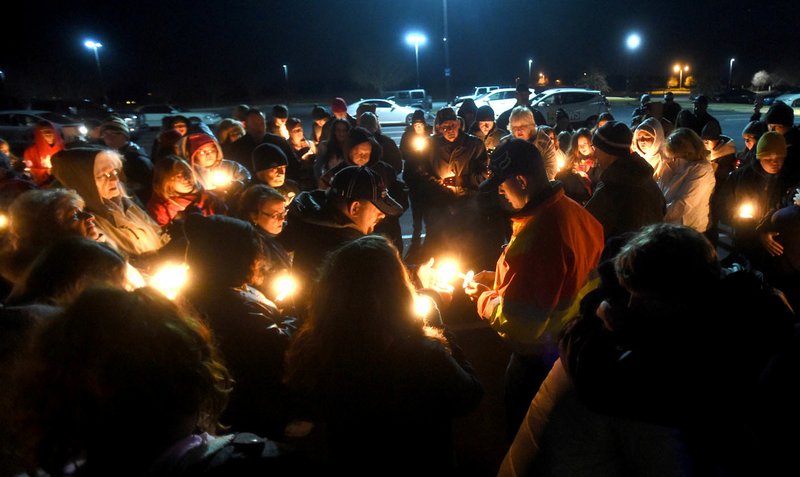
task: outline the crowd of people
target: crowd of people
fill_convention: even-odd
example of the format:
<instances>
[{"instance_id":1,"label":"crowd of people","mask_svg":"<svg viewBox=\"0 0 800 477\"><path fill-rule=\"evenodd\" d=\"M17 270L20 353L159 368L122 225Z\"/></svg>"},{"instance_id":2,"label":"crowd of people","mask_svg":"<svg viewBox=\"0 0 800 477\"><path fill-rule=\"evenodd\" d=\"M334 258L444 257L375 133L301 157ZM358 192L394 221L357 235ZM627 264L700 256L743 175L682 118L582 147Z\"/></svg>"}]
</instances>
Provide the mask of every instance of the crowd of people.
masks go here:
<instances>
[{"instance_id":1,"label":"crowd of people","mask_svg":"<svg viewBox=\"0 0 800 477\"><path fill-rule=\"evenodd\" d=\"M504 398L508 452L499 467L499 475L687 475L739 476L786 468L800 439L797 384L800 360L796 312L800 305L800 137L792 108L778 101L762 116L759 103L742 134L747 149L738 151L700 95L686 111L667 92L662 103L645 94L629 123L604 113L595 124L573 125L561 110L552 124L530 106L528 85L517 86L517 103L505 112L472 103L438 109L433 125L417 110L397 143L382 133L379 114L367 104L351 117L343 97L313 108L308 126L281 103L268 113L242 104L214 128L195 117L168 116L150 150L135 143L125 122L111 115L86 140L65 144L55 124L41 123L22 158L0 148L0 370L0 475L280 475L343 471L351 475L460 475L468 473L454 448L453 420L477 412L485 391L479 374L447 324L482 321L508 345ZM399 217L409 209L412 221L410 246L405 247ZM723 260L717 254L723 232L732 238ZM444 274L444 260L455 260L457 272Z\"/></svg>"}]
</instances>

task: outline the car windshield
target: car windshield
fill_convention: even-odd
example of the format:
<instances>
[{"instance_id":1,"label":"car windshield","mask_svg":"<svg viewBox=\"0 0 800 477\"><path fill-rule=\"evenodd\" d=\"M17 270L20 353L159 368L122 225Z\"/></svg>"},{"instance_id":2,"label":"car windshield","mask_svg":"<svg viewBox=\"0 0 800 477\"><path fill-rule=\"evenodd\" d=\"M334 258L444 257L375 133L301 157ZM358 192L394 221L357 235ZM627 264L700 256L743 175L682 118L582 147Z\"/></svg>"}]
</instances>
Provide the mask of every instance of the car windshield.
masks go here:
<instances>
[{"instance_id":1,"label":"car windshield","mask_svg":"<svg viewBox=\"0 0 800 477\"><path fill-rule=\"evenodd\" d=\"M64 115L56 113L50 112L41 112L39 116L51 122L58 124L68 124L76 121Z\"/></svg>"}]
</instances>

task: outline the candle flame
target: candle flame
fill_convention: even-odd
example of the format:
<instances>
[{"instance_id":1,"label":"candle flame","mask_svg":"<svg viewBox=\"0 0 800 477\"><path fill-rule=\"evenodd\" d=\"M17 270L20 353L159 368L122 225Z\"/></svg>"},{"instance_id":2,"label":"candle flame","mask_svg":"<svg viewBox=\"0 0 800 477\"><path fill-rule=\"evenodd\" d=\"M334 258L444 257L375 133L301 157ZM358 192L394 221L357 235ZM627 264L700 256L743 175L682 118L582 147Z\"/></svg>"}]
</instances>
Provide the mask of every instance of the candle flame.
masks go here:
<instances>
[{"instance_id":1,"label":"candle flame","mask_svg":"<svg viewBox=\"0 0 800 477\"><path fill-rule=\"evenodd\" d=\"M475 273L471 270L470 270L463 276L463 280L462 287L466 289L469 285L469 284L473 282L474 274Z\"/></svg>"},{"instance_id":2,"label":"candle flame","mask_svg":"<svg viewBox=\"0 0 800 477\"><path fill-rule=\"evenodd\" d=\"M7 228L9 224L9 220L8 216L4 214L0 214L0 230Z\"/></svg>"},{"instance_id":3,"label":"candle flame","mask_svg":"<svg viewBox=\"0 0 800 477\"><path fill-rule=\"evenodd\" d=\"M144 278L137 268L133 267L130 263L126 263L126 283L125 288L129 291L146 286L147 284Z\"/></svg>"},{"instance_id":4,"label":"candle flame","mask_svg":"<svg viewBox=\"0 0 800 477\"><path fill-rule=\"evenodd\" d=\"M428 296L422 295L416 295L414 301L414 312L417 317L421 319L425 318L430 314L434 307L434 303L432 299Z\"/></svg>"},{"instance_id":5,"label":"candle flame","mask_svg":"<svg viewBox=\"0 0 800 477\"><path fill-rule=\"evenodd\" d=\"M753 218L755 214L755 210L752 203L743 203L739 208L739 216L742 218Z\"/></svg>"},{"instance_id":6,"label":"candle flame","mask_svg":"<svg viewBox=\"0 0 800 477\"><path fill-rule=\"evenodd\" d=\"M287 274L277 277L273 283L273 288L276 294L276 301L281 301L294 294L298 287L297 281L291 276Z\"/></svg>"},{"instance_id":7,"label":"candle flame","mask_svg":"<svg viewBox=\"0 0 800 477\"><path fill-rule=\"evenodd\" d=\"M557 170L559 171L563 169L565 165L565 161L563 157L561 156L560 155L557 159Z\"/></svg>"},{"instance_id":8,"label":"candle flame","mask_svg":"<svg viewBox=\"0 0 800 477\"><path fill-rule=\"evenodd\" d=\"M157 289L169 299L173 301L188 281L188 273L189 267L184 263L179 264L167 263L157 270L150 279L150 285Z\"/></svg>"},{"instance_id":9,"label":"candle flame","mask_svg":"<svg viewBox=\"0 0 800 477\"><path fill-rule=\"evenodd\" d=\"M228 186L232 182L233 178L230 172L218 169L216 169L211 172L210 177L210 181L214 187L218 187L222 188Z\"/></svg>"},{"instance_id":10,"label":"candle flame","mask_svg":"<svg viewBox=\"0 0 800 477\"><path fill-rule=\"evenodd\" d=\"M423 137L416 137L413 143L415 150L420 151L424 150L426 148L427 144L427 140Z\"/></svg>"}]
</instances>

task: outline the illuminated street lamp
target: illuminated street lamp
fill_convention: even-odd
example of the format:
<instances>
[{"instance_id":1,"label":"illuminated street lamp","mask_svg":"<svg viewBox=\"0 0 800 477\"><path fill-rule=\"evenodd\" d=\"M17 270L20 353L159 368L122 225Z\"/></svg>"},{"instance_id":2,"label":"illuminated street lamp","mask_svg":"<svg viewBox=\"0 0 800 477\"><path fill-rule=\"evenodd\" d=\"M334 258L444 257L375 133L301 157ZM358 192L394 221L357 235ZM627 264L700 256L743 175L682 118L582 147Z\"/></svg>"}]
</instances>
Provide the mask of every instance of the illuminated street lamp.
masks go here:
<instances>
[{"instance_id":1,"label":"illuminated street lamp","mask_svg":"<svg viewBox=\"0 0 800 477\"><path fill-rule=\"evenodd\" d=\"M625 43L627 48L631 54L635 52L641 45L642 40L638 33L631 33L626 37ZM626 90L630 92L630 57L629 55L627 64L626 85Z\"/></svg>"},{"instance_id":2,"label":"illuminated street lamp","mask_svg":"<svg viewBox=\"0 0 800 477\"><path fill-rule=\"evenodd\" d=\"M87 40L84 42L84 46L89 49L93 50L95 58L99 76L102 95L105 103L108 103L108 99L106 94L101 68L98 51L103 45L101 43L91 40Z\"/></svg>"},{"instance_id":3,"label":"illuminated street lamp","mask_svg":"<svg viewBox=\"0 0 800 477\"><path fill-rule=\"evenodd\" d=\"M735 58L731 58L729 64L729 88L733 87L732 86L732 72L733 64L735 60Z\"/></svg>"},{"instance_id":4,"label":"illuminated street lamp","mask_svg":"<svg viewBox=\"0 0 800 477\"><path fill-rule=\"evenodd\" d=\"M689 67L690 66L686 65L675 64L673 68L674 73L679 73L679 80L678 87L679 89L683 87L683 73L689 71Z\"/></svg>"},{"instance_id":5,"label":"illuminated street lamp","mask_svg":"<svg viewBox=\"0 0 800 477\"><path fill-rule=\"evenodd\" d=\"M410 33L406 35L406 41L409 45L413 45L415 49L416 72L417 88L421 87L420 86L419 71L419 47L421 44L425 44L427 40L426 36L420 33Z\"/></svg>"}]
</instances>

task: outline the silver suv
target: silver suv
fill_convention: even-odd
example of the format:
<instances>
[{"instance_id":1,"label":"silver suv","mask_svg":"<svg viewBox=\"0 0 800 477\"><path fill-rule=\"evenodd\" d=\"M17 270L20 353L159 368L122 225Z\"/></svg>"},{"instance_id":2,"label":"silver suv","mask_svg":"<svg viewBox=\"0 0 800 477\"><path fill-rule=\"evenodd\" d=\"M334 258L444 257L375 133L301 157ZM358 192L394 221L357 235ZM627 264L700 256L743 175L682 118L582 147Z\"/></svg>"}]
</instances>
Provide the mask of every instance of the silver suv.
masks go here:
<instances>
[{"instance_id":1,"label":"silver suv","mask_svg":"<svg viewBox=\"0 0 800 477\"><path fill-rule=\"evenodd\" d=\"M531 100L531 106L543 114L550 125L554 125L556 121L556 113L559 108L565 110L573 127L592 127L596 124L598 116L602 113L609 111L609 102L600 91L580 88L558 88L546 90L535 95Z\"/></svg>"}]
</instances>

